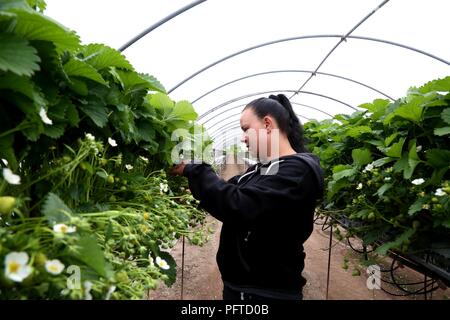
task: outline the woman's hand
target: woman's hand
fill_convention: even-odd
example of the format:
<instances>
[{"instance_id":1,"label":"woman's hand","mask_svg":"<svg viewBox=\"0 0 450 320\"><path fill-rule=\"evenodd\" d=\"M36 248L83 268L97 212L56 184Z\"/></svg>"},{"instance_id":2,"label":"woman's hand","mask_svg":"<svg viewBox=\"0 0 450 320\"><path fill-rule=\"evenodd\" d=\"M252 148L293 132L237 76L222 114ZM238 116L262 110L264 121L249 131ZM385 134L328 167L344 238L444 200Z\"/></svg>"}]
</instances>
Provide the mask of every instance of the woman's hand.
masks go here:
<instances>
[{"instance_id":1,"label":"woman's hand","mask_svg":"<svg viewBox=\"0 0 450 320\"><path fill-rule=\"evenodd\" d=\"M186 164L182 162L182 163L179 164L174 166L170 169L169 174L175 176L182 176L183 174L184 169L186 165Z\"/></svg>"}]
</instances>

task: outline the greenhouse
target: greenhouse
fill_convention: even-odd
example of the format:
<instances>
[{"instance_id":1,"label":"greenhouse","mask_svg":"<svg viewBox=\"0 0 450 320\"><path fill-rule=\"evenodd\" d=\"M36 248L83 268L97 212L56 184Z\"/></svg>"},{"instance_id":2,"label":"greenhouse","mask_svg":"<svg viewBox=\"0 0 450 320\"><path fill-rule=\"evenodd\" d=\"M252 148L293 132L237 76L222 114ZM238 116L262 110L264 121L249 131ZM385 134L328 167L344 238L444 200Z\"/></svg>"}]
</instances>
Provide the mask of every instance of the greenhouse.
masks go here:
<instances>
[{"instance_id":1,"label":"greenhouse","mask_svg":"<svg viewBox=\"0 0 450 320\"><path fill-rule=\"evenodd\" d=\"M449 300L450 284L450 45L447 38L450 3L444 0L318 0L244 1L230 0L114 1L0 0L0 300ZM251 309L256 315L266 309Z\"/></svg>"}]
</instances>

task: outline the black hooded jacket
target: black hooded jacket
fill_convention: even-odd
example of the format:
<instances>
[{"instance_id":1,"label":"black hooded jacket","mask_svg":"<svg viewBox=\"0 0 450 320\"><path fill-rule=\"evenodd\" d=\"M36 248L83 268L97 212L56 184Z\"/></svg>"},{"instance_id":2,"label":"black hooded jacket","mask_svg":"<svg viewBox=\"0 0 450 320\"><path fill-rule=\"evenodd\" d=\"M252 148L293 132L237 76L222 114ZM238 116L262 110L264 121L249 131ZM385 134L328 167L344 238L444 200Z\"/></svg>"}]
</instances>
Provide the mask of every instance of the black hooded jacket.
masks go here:
<instances>
[{"instance_id":1,"label":"black hooded jacket","mask_svg":"<svg viewBox=\"0 0 450 320\"><path fill-rule=\"evenodd\" d=\"M229 283L239 287L258 288L283 292L300 292L306 281L301 275L304 265L305 254L303 244L313 231L313 217L317 201L323 194L323 173L317 157L309 153L300 153L292 155L284 156L264 164L259 163L250 167L243 175L233 177L227 182L220 178L208 164L187 164L183 172L189 181L189 187L194 197L200 201L200 205L213 216L223 222L217 261L224 283Z\"/></svg>"}]
</instances>

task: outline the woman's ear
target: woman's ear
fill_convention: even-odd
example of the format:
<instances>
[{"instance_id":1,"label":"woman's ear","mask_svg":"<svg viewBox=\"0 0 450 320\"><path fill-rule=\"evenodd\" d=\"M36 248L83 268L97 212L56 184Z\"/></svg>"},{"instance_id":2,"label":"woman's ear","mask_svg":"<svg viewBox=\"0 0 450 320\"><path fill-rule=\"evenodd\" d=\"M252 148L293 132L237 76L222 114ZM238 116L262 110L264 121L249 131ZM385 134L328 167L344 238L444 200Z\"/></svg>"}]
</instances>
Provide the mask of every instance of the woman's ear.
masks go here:
<instances>
[{"instance_id":1,"label":"woman's ear","mask_svg":"<svg viewBox=\"0 0 450 320\"><path fill-rule=\"evenodd\" d=\"M271 131L274 127L273 119L270 117L269 116L265 116L263 119L264 123L264 126L267 131L267 132L269 135Z\"/></svg>"}]
</instances>

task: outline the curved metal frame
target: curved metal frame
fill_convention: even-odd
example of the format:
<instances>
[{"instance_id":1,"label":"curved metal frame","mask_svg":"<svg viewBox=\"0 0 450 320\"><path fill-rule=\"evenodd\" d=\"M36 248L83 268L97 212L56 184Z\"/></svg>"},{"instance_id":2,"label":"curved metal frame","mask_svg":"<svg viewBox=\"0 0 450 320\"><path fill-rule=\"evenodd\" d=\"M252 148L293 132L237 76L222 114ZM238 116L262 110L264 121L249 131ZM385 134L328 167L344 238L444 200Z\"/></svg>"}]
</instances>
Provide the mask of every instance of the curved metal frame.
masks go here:
<instances>
[{"instance_id":1,"label":"curved metal frame","mask_svg":"<svg viewBox=\"0 0 450 320\"><path fill-rule=\"evenodd\" d=\"M346 77L341 76L336 74L320 72L316 72L308 70L297 70L295 69L291 70L275 70L263 72L255 73L238 78L223 84L209 91L197 98L191 102L193 104L199 100L212 93L231 84L247 79L263 75L279 73L308 73L316 75L324 75L341 79L352 82L365 87L378 93L379 93L389 99L394 101L395 99L375 88L359 81Z\"/></svg>"},{"instance_id":2,"label":"curved metal frame","mask_svg":"<svg viewBox=\"0 0 450 320\"><path fill-rule=\"evenodd\" d=\"M235 139L239 137L236 135L230 135L232 136L223 137L225 138L220 138L216 141L212 142L217 145L218 144L220 144L228 142L233 139Z\"/></svg>"},{"instance_id":3,"label":"curved metal frame","mask_svg":"<svg viewBox=\"0 0 450 320\"><path fill-rule=\"evenodd\" d=\"M292 105L298 105L307 107L316 110L325 114L330 117L334 116L330 114L317 108L302 104L294 102L291 102ZM239 114L239 112L230 115L226 118L218 121L208 127L208 130L219 124L221 124L222 121L227 119L233 116L235 116ZM228 109L227 109L216 116L219 116L231 110L241 107L245 105L239 105ZM296 113L297 116L305 119L309 121L313 118L309 118L303 115ZM211 120L215 118L213 117L202 123L200 124L204 126L205 126L205 124L209 122Z\"/></svg>"},{"instance_id":4,"label":"curved metal frame","mask_svg":"<svg viewBox=\"0 0 450 320\"><path fill-rule=\"evenodd\" d=\"M140 33L131 39L119 48L118 51L122 52L132 45L138 41L146 35L157 28L163 24L167 22L184 12L196 6L201 3L205 2L207 0L199 0L194 2L183 7L167 16L151 26Z\"/></svg>"},{"instance_id":5,"label":"curved metal frame","mask_svg":"<svg viewBox=\"0 0 450 320\"><path fill-rule=\"evenodd\" d=\"M247 98L258 95L266 94L270 93L289 92L297 92L296 90L288 89L286 90L271 90L254 93L241 96L227 101L209 110L198 117L197 121L201 119L206 116L206 115L215 111L231 103ZM307 91L300 91L300 93L310 94L313 95L318 96L329 99L344 105L356 111L358 111L358 109L338 99L333 98L325 95L313 92Z\"/></svg>"},{"instance_id":6,"label":"curved metal frame","mask_svg":"<svg viewBox=\"0 0 450 320\"><path fill-rule=\"evenodd\" d=\"M179 87L199 74L218 64L238 55L263 47L283 42L306 39L317 38L343 38L343 35L309 35L305 36L301 36L279 39L267 42L244 49L229 55L214 62L199 70L183 80L176 85L168 91L169 94ZM360 36L353 36L349 35L344 39L355 39L378 42L391 45L396 46L419 53L444 63L450 66L450 62L422 50L398 43L382 39Z\"/></svg>"},{"instance_id":7,"label":"curved metal frame","mask_svg":"<svg viewBox=\"0 0 450 320\"><path fill-rule=\"evenodd\" d=\"M236 123L236 119L233 120L226 123L222 126L214 130L210 133L209 132L207 133L211 135L210 136L212 139L215 134L219 134L221 130L226 130L229 125L234 124ZM297 113L295 113L297 117L305 118L308 121L312 119L310 119L300 115ZM223 120L229 119L230 117L238 115L240 113L236 113L225 119ZM205 130L209 131L209 130L214 127L212 126ZM220 123L216 123L215 125L219 124Z\"/></svg>"}]
</instances>

